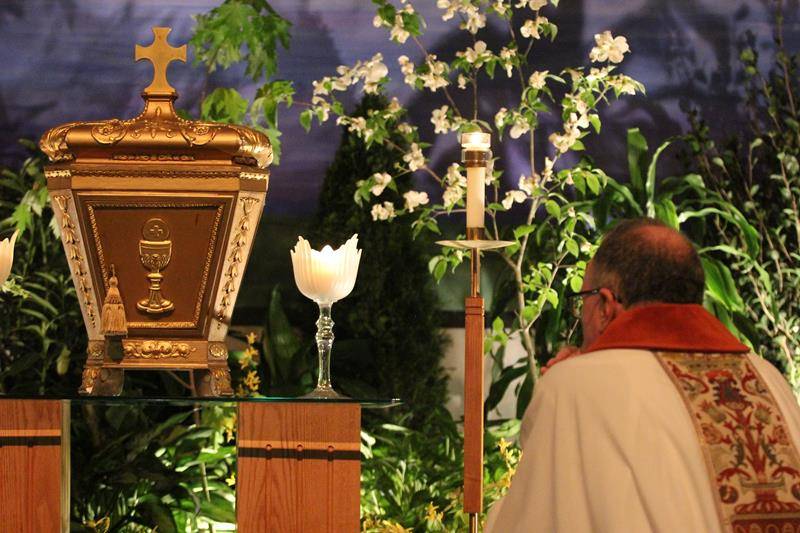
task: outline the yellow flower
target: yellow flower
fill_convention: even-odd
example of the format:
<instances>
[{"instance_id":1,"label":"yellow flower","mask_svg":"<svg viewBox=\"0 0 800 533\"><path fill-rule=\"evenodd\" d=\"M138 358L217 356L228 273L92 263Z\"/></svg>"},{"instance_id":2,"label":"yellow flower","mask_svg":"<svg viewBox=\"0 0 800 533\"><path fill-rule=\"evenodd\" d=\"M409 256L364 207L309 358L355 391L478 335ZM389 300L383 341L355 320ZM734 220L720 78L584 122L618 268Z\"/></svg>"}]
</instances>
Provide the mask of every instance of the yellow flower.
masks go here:
<instances>
[{"instance_id":1,"label":"yellow flower","mask_svg":"<svg viewBox=\"0 0 800 533\"><path fill-rule=\"evenodd\" d=\"M238 415L234 414L229 417L223 419L223 426L225 434L226 441L232 441L234 438L234 431L236 424Z\"/></svg>"},{"instance_id":2,"label":"yellow flower","mask_svg":"<svg viewBox=\"0 0 800 533\"><path fill-rule=\"evenodd\" d=\"M248 367L249 367L252 362L252 360L250 356L249 356L247 352L244 352L240 360L239 359L240 367L243 370Z\"/></svg>"},{"instance_id":3,"label":"yellow flower","mask_svg":"<svg viewBox=\"0 0 800 533\"><path fill-rule=\"evenodd\" d=\"M250 358L253 362L257 362L259 358L259 354L258 350L251 346L245 350L244 354Z\"/></svg>"},{"instance_id":4,"label":"yellow flower","mask_svg":"<svg viewBox=\"0 0 800 533\"><path fill-rule=\"evenodd\" d=\"M260 383L260 379L258 376L256 371L252 370L248 372L248 373L244 380L244 384L249 390L253 392L257 392Z\"/></svg>"},{"instance_id":5,"label":"yellow flower","mask_svg":"<svg viewBox=\"0 0 800 533\"><path fill-rule=\"evenodd\" d=\"M251 332L247 334L247 341L250 346L254 345L257 339L257 336L255 332Z\"/></svg>"},{"instance_id":6,"label":"yellow flower","mask_svg":"<svg viewBox=\"0 0 800 533\"><path fill-rule=\"evenodd\" d=\"M110 526L110 517L104 517L96 521L92 520L86 521L83 525L96 533L106 533Z\"/></svg>"},{"instance_id":7,"label":"yellow flower","mask_svg":"<svg viewBox=\"0 0 800 533\"><path fill-rule=\"evenodd\" d=\"M408 529L393 521L383 520L380 524L380 533L412 533L412 529Z\"/></svg>"},{"instance_id":8,"label":"yellow flower","mask_svg":"<svg viewBox=\"0 0 800 533\"><path fill-rule=\"evenodd\" d=\"M430 523L439 523L443 518L443 513L438 511L438 507L431 502L430 501L426 509L426 521Z\"/></svg>"},{"instance_id":9,"label":"yellow flower","mask_svg":"<svg viewBox=\"0 0 800 533\"><path fill-rule=\"evenodd\" d=\"M501 455L506 456L508 447L509 447L511 443L503 438L501 437L498 443L498 446L500 450Z\"/></svg>"},{"instance_id":10,"label":"yellow flower","mask_svg":"<svg viewBox=\"0 0 800 533\"><path fill-rule=\"evenodd\" d=\"M233 487L236 483L236 473L234 472L233 471L229 477L225 479L226 484L229 486Z\"/></svg>"}]
</instances>

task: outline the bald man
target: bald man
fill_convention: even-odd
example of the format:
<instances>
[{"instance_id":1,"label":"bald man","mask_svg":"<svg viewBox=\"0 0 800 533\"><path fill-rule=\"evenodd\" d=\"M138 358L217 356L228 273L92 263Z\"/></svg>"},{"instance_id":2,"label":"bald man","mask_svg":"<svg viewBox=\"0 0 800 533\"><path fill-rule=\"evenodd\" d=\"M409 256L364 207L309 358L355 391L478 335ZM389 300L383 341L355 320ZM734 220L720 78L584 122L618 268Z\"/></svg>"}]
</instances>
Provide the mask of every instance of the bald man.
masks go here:
<instances>
[{"instance_id":1,"label":"bald man","mask_svg":"<svg viewBox=\"0 0 800 533\"><path fill-rule=\"evenodd\" d=\"M520 440L524 453L508 494L491 509L486 530L491 533L552 532L667 532L800 533L800 406L782 375L769 363L753 354L702 307L704 275L696 250L682 234L652 219L624 220L607 234L587 269L582 290L574 296L583 302L581 317L584 341L581 347L562 350L537 384L533 400L524 417Z\"/></svg>"}]
</instances>

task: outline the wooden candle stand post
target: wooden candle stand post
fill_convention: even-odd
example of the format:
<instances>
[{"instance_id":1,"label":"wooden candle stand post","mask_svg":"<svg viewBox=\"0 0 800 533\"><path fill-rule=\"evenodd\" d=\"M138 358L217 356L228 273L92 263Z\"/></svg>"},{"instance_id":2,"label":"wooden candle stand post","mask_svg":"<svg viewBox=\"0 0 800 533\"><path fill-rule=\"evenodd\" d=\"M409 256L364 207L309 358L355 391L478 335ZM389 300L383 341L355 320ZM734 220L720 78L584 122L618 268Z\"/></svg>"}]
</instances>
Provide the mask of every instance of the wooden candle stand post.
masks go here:
<instances>
[{"instance_id":1,"label":"wooden candle stand post","mask_svg":"<svg viewBox=\"0 0 800 533\"><path fill-rule=\"evenodd\" d=\"M471 273L470 278L470 293L465 300L465 364L464 389L464 511L469 514L470 524L469 529L470 533L477 533L478 529L479 515L482 511L483 495L483 442L484 428L483 419L484 393L483 367L484 323L484 301L480 293L480 251L485 250L497 249L513 244L509 241L489 240L483 239L483 231L468 228L467 240L439 241L439 245L470 250Z\"/></svg>"}]
</instances>

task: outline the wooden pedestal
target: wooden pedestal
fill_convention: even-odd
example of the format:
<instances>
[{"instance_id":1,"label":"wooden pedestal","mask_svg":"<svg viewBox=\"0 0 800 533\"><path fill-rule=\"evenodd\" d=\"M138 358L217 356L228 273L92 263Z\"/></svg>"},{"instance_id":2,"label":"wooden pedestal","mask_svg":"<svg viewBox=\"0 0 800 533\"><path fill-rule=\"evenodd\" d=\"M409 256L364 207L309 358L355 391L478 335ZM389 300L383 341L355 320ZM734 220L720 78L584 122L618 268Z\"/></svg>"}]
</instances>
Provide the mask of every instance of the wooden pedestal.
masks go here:
<instances>
[{"instance_id":1,"label":"wooden pedestal","mask_svg":"<svg viewBox=\"0 0 800 533\"><path fill-rule=\"evenodd\" d=\"M239 533L357 533L360 528L360 408L359 404L273 403L244 403L239 405L237 497L237 520Z\"/></svg>"},{"instance_id":2,"label":"wooden pedestal","mask_svg":"<svg viewBox=\"0 0 800 533\"><path fill-rule=\"evenodd\" d=\"M58 400L0 400L0 530L17 533L55 533L68 531L69 481L69 406Z\"/></svg>"},{"instance_id":3,"label":"wooden pedestal","mask_svg":"<svg viewBox=\"0 0 800 533\"><path fill-rule=\"evenodd\" d=\"M239 533L357 533L360 528L360 405L356 403L327 403L290 402L286 403L239 403L237 498L237 520ZM69 402L56 400L16 400L0 398L0 533L56 533L69 531Z\"/></svg>"}]
</instances>

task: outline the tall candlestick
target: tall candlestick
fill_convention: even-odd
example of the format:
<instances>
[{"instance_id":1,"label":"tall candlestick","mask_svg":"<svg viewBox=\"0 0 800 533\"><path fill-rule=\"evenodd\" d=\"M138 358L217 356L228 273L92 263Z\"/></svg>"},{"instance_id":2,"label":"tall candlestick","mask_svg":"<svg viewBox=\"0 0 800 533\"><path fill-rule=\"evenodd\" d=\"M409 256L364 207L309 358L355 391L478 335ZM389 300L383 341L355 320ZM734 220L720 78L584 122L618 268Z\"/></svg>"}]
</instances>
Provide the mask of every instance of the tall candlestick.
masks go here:
<instances>
[{"instance_id":1,"label":"tall candlestick","mask_svg":"<svg viewBox=\"0 0 800 533\"><path fill-rule=\"evenodd\" d=\"M461 142L463 150L462 157L467 173L467 222L468 234L470 229L479 229L484 227L485 187L487 164L491 156L490 147L490 134L481 132L470 132L462 135Z\"/></svg>"}]
</instances>

